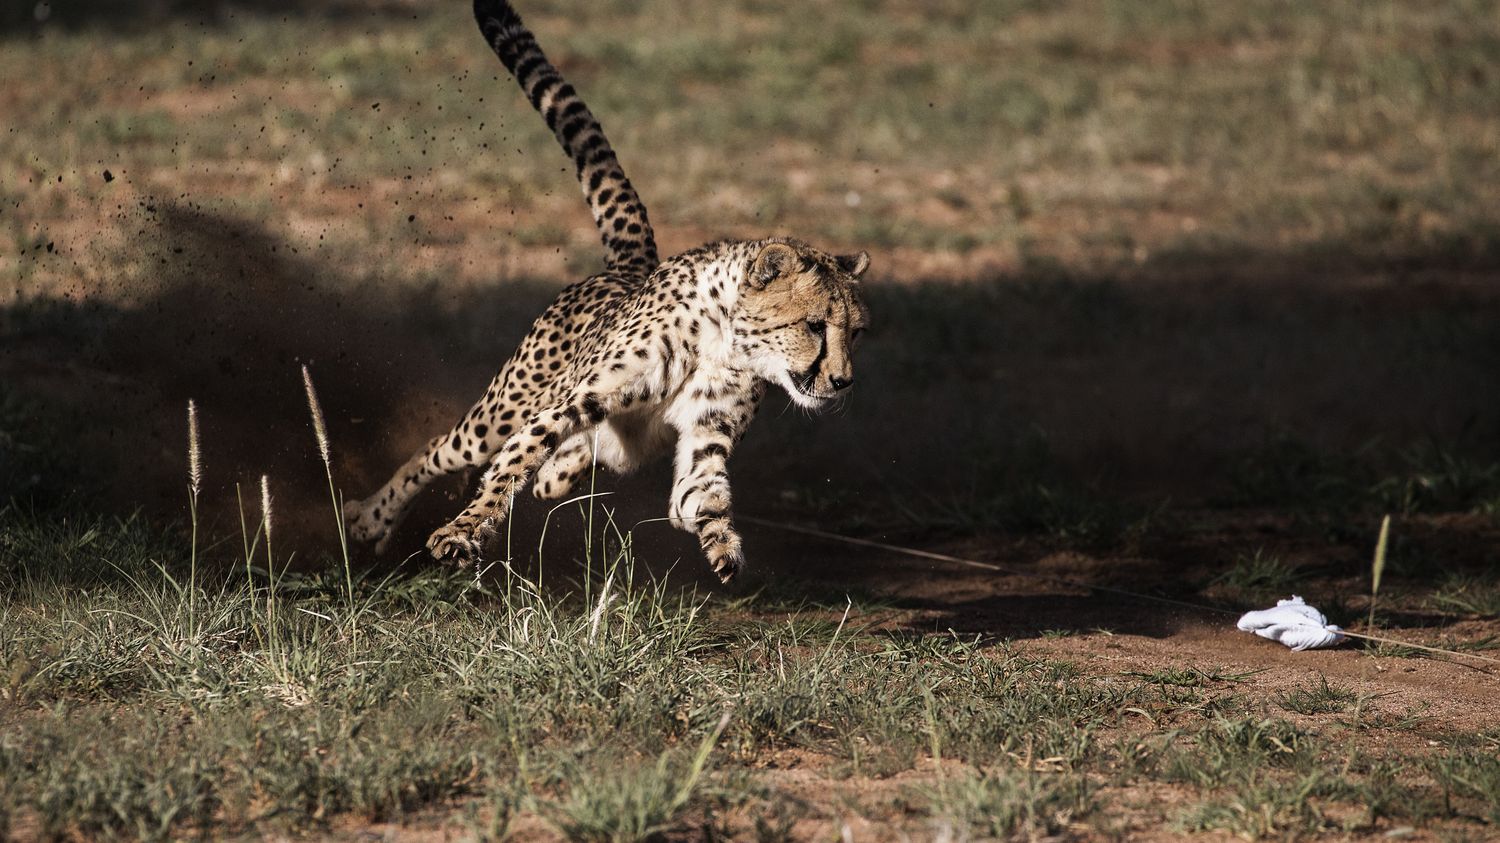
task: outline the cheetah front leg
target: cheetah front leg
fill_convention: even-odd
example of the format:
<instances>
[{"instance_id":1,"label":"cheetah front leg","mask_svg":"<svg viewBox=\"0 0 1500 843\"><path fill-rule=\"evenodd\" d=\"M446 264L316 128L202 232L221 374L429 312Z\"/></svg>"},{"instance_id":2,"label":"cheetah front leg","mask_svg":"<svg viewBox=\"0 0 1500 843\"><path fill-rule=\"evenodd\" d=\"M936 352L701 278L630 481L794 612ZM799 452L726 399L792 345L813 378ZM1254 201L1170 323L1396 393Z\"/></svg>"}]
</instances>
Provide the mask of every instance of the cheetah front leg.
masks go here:
<instances>
[{"instance_id":1,"label":"cheetah front leg","mask_svg":"<svg viewBox=\"0 0 1500 843\"><path fill-rule=\"evenodd\" d=\"M493 457L473 501L454 519L431 534L426 546L434 558L465 566L478 559L484 542L508 515L515 495L521 491L534 470L548 460L560 443L565 442L586 424L596 424L608 412L607 399L596 396L586 396L581 399L544 410L532 417Z\"/></svg>"},{"instance_id":2,"label":"cheetah front leg","mask_svg":"<svg viewBox=\"0 0 1500 843\"><path fill-rule=\"evenodd\" d=\"M675 477L669 509L669 518L674 527L695 534L711 568L721 581L727 583L740 571L744 564L741 538L733 526L731 508L732 499L727 468L728 458L754 413L762 391L758 387L747 399L732 411L706 413L680 434L674 463Z\"/></svg>"}]
</instances>

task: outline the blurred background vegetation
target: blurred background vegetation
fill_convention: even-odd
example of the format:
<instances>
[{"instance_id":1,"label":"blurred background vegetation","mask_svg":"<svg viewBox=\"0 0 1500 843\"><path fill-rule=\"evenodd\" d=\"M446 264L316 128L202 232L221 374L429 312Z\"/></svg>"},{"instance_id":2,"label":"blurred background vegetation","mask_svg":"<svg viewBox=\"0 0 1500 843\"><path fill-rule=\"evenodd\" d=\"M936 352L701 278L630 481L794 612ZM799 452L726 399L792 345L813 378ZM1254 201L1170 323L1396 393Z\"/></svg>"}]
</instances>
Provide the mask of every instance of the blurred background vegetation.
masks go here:
<instances>
[{"instance_id":1,"label":"blurred background vegetation","mask_svg":"<svg viewBox=\"0 0 1500 843\"><path fill-rule=\"evenodd\" d=\"M989 524L1015 501L1051 512L1061 488L1176 501L1306 500L1320 489L1417 488L1458 471L1459 509L1490 507L1500 448L1500 301L1500 19L1495 2L974 2L537 2L521 8L552 56L601 117L671 253L716 237L789 233L831 248L871 250L876 327L861 356L861 386L840 415L811 422L771 402L740 460L748 501L885 521L904 507L915 520ZM0 75L25 82L0 91L0 334L9 402L49 411L89 471L18 470L33 487L95 473L134 506L159 494L176 506L182 402L196 395L231 479L268 471L318 478L302 446L294 363L310 359L325 391L348 486L363 490L468 403L557 287L600 268L600 247L563 155L475 32L466 2L89 3L78 1L6 6Z\"/></svg>"}]
</instances>

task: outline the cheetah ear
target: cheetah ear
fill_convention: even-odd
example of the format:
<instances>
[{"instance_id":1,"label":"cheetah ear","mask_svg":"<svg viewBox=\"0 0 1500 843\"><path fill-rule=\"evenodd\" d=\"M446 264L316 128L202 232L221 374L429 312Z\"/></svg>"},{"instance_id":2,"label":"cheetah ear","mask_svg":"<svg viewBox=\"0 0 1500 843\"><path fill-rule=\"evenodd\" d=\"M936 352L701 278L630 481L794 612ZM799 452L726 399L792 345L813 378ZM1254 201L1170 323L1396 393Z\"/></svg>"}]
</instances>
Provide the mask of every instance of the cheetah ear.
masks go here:
<instances>
[{"instance_id":1,"label":"cheetah ear","mask_svg":"<svg viewBox=\"0 0 1500 843\"><path fill-rule=\"evenodd\" d=\"M862 250L854 255L840 255L835 257L835 261L841 270L858 279L869 268L870 260L868 252Z\"/></svg>"},{"instance_id":2,"label":"cheetah ear","mask_svg":"<svg viewBox=\"0 0 1500 843\"><path fill-rule=\"evenodd\" d=\"M787 244L773 242L765 245L753 261L746 278L753 289L763 289L768 283L789 272L801 262L796 250Z\"/></svg>"}]
</instances>

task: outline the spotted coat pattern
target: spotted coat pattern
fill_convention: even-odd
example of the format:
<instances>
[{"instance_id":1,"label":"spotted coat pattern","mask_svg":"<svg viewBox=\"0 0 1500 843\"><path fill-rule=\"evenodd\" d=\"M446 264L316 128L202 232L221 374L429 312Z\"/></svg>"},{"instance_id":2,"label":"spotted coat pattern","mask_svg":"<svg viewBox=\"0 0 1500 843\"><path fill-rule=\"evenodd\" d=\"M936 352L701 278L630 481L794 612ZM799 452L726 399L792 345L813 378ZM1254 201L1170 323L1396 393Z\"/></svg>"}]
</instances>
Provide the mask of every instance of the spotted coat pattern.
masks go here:
<instances>
[{"instance_id":1,"label":"spotted coat pattern","mask_svg":"<svg viewBox=\"0 0 1500 843\"><path fill-rule=\"evenodd\" d=\"M451 430L431 440L370 497L344 506L351 537L383 548L414 496L436 477L468 467L486 467L477 494L461 513L430 536L427 547L435 558L465 564L476 560L528 481L539 499L560 499L596 464L623 474L672 447L675 473L668 510L672 525L695 534L713 570L727 582L744 564L741 540L733 525L727 463L770 384L777 384L800 406L818 410L853 384L851 353L869 318L857 279L869 265L867 254L834 255L789 238L717 242L659 262L647 215L593 116L545 57L508 2L475 0L480 29L573 158L608 254L608 271L568 286L539 318L481 397Z\"/></svg>"}]
</instances>

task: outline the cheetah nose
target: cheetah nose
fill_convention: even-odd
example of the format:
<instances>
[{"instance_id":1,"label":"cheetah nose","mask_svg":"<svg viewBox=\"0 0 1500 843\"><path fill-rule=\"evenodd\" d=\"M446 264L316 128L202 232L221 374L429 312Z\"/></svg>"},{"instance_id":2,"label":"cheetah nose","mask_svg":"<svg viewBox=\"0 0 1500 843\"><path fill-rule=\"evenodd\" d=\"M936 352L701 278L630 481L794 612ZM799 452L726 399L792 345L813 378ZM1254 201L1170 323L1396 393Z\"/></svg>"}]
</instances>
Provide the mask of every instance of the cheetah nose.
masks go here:
<instances>
[{"instance_id":1,"label":"cheetah nose","mask_svg":"<svg viewBox=\"0 0 1500 843\"><path fill-rule=\"evenodd\" d=\"M840 391L852 385L853 380L852 375L848 377L830 376L830 382L832 386L836 391Z\"/></svg>"}]
</instances>

